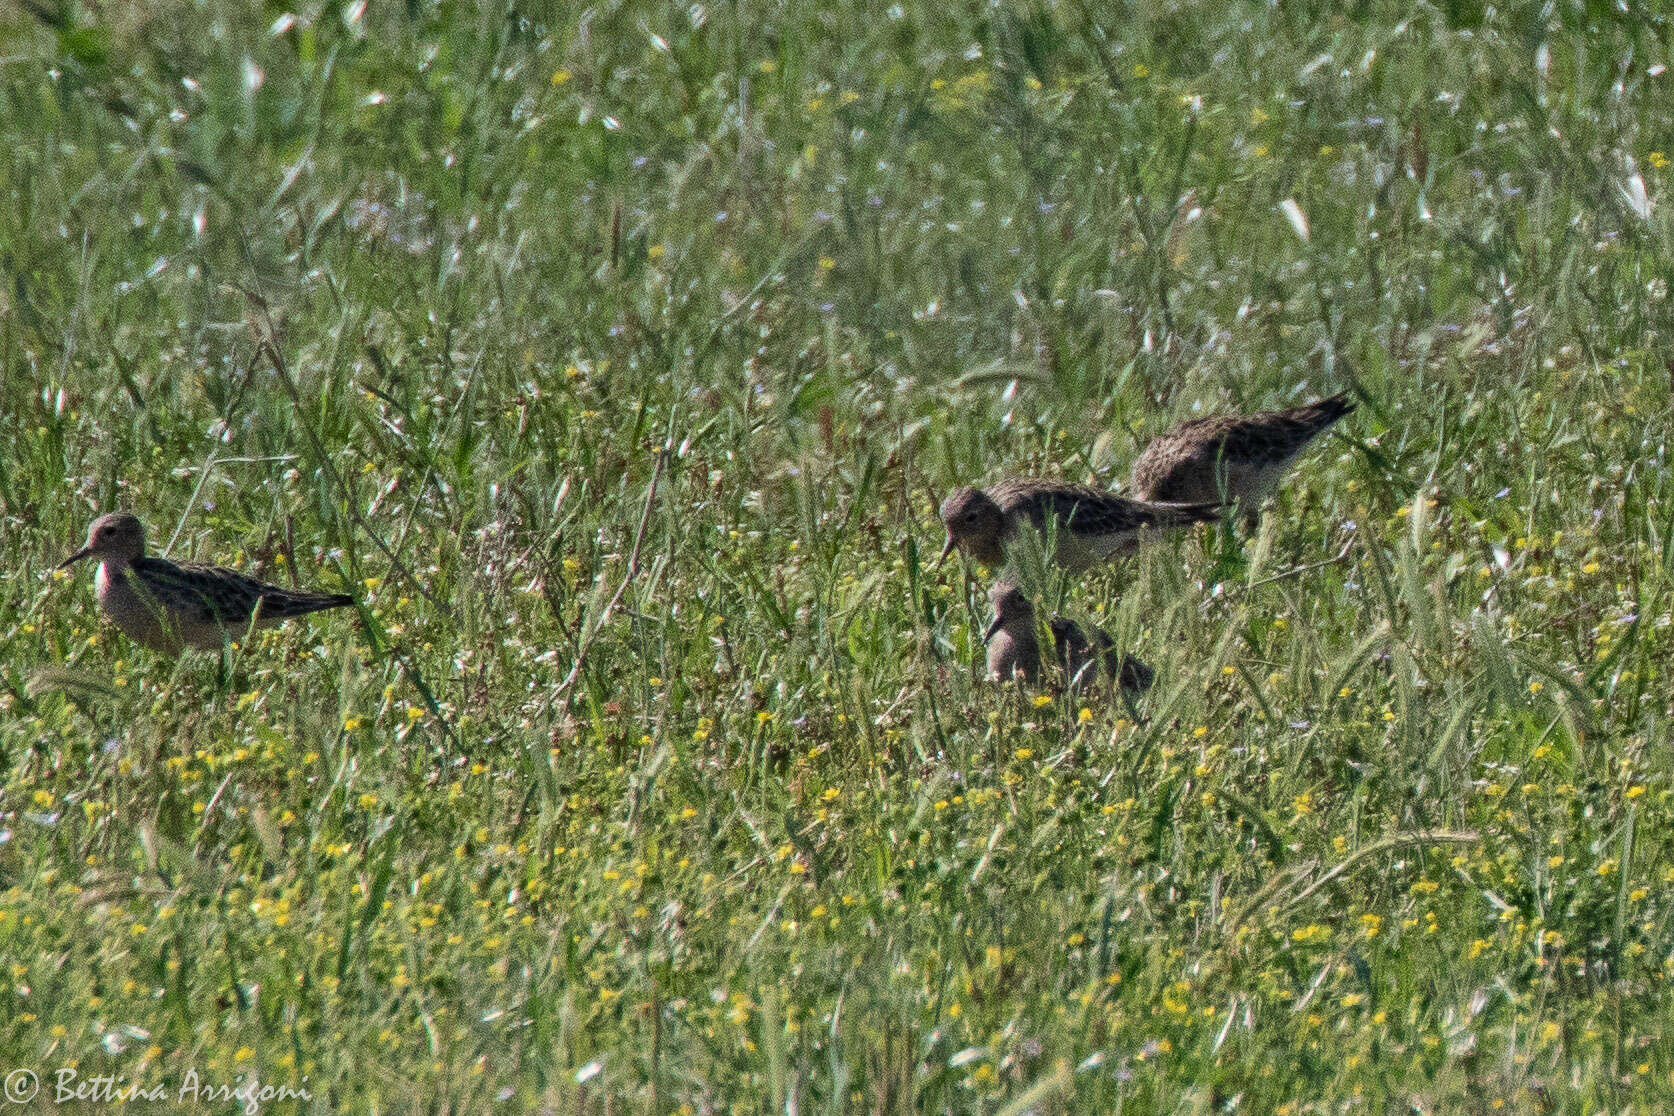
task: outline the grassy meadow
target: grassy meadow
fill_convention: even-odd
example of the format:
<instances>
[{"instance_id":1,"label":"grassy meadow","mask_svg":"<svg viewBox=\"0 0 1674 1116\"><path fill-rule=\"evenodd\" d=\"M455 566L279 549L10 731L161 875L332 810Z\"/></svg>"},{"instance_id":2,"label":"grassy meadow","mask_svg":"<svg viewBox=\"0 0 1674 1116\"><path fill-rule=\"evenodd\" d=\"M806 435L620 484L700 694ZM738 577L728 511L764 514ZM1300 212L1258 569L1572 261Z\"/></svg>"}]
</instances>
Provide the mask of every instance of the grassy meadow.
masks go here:
<instances>
[{"instance_id":1,"label":"grassy meadow","mask_svg":"<svg viewBox=\"0 0 1674 1116\"><path fill-rule=\"evenodd\" d=\"M1674 480L1670 480L1674 130L1669 18L1655 5L1104 3L943 4L302 2L23 0L0 8L0 1071L58 1072L176 1090L187 1076L307 1088L315 1112L1662 1112L1674 1099ZM1158 669L1156 689L1134 704L996 688L979 677L990 572L947 561L933 505L952 487L1018 471L1119 487L1146 437L1193 413L1283 406L1351 389L1360 407L1308 454L1255 533L1196 530L1096 574L1045 586L1052 607L1101 623ZM88 567L53 573L98 512L124 508L146 519L155 551L359 597L361 605L175 663L100 624Z\"/></svg>"}]
</instances>

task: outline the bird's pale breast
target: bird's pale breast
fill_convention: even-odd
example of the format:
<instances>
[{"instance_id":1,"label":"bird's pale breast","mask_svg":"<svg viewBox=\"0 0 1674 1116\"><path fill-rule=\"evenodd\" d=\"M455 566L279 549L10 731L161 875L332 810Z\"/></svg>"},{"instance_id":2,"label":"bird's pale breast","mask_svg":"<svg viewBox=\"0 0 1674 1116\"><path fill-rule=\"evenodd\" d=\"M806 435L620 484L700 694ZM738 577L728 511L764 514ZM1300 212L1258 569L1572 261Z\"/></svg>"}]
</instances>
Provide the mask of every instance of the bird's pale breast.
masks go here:
<instances>
[{"instance_id":1,"label":"bird's pale breast","mask_svg":"<svg viewBox=\"0 0 1674 1116\"><path fill-rule=\"evenodd\" d=\"M178 653L180 645L179 633L169 632L162 621L162 613L158 604L136 590L129 575L121 567L113 572L110 562L100 563L95 581L97 599L101 609L110 620L132 640L152 650L170 654Z\"/></svg>"}]
</instances>

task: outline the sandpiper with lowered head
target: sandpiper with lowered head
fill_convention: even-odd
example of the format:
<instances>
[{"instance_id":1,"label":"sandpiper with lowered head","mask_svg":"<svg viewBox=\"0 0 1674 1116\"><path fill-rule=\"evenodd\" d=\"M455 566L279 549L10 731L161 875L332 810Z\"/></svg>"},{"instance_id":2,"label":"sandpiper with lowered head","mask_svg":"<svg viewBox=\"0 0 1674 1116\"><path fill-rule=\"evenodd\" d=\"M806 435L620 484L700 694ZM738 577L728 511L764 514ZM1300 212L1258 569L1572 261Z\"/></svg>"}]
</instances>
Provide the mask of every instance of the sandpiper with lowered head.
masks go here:
<instances>
[{"instance_id":1,"label":"sandpiper with lowered head","mask_svg":"<svg viewBox=\"0 0 1674 1116\"><path fill-rule=\"evenodd\" d=\"M1135 656L1120 654L1111 636L1101 628L1092 627L1090 637L1075 621L1056 615L1049 623L1060 669L1063 673L1066 687L1073 690L1089 684L1101 677L1115 680L1122 690L1135 694L1143 693L1152 686L1155 676L1155 670Z\"/></svg>"},{"instance_id":2,"label":"sandpiper with lowered head","mask_svg":"<svg viewBox=\"0 0 1674 1116\"><path fill-rule=\"evenodd\" d=\"M1178 504L1135 501L1089 486L1043 479L1017 478L1002 480L986 488L962 487L950 494L938 510L948 533L941 561L957 547L973 560L998 568L1004 561L1007 547L1024 525L1045 532L1050 518L1057 539L1053 560L1065 570L1081 571L1111 557L1134 550L1146 530L1183 526L1216 518L1220 509L1216 503Z\"/></svg>"},{"instance_id":3,"label":"sandpiper with lowered head","mask_svg":"<svg viewBox=\"0 0 1674 1116\"><path fill-rule=\"evenodd\" d=\"M252 579L229 569L193 563L177 563L145 554L145 530L138 517L119 512L102 515L91 525L86 545L59 565L60 570L89 557L100 560L95 587L100 608L130 639L156 652L173 655L188 647L212 651L241 636L251 627L269 627L291 617L354 604L353 598L343 594L321 594L287 589Z\"/></svg>"}]
</instances>

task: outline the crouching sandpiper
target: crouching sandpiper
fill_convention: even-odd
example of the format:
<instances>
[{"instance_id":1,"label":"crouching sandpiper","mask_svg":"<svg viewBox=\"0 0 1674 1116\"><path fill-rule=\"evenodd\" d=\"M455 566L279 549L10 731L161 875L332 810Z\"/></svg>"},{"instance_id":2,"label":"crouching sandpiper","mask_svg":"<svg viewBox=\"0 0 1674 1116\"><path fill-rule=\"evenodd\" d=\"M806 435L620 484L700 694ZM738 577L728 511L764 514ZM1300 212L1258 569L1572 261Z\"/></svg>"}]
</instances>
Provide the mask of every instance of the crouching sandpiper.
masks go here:
<instances>
[{"instance_id":1,"label":"crouching sandpiper","mask_svg":"<svg viewBox=\"0 0 1674 1116\"><path fill-rule=\"evenodd\" d=\"M1144 693L1152 686L1155 676L1153 668L1135 656L1120 653L1110 635L1101 628L1092 627L1090 636L1073 620L1058 615L1049 622L1059 666L1063 674L1066 687L1073 690L1089 685L1100 679L1113 680L1121 690L1134 695Z\"/></svg>"}]
</instances>

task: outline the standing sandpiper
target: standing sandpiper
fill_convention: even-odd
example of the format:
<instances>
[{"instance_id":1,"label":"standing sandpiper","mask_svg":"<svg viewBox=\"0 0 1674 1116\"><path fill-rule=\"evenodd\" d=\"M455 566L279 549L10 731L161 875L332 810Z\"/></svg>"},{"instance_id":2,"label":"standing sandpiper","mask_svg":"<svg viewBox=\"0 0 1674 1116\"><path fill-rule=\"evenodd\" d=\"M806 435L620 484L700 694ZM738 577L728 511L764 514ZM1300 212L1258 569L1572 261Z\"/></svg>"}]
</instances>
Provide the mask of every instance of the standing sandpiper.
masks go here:
<instances>
[{"instance_id":1,"label":"standing sandpiper","mask_svg":"<svg viewBox=\"0 0 1674 1116\"><path fill-rule=\"evenodd\" d=\"M1049 622L1060 667L1064 675L1066 688L1074 689L1091 682L1100 675L1116 680L1121 689L1134 694L1143 693L1152 686L1155 675L1154 669L1136 657L1118 653L1113 638L1101 628L1093 627L1090 638L1075 621L1062 617L1055 617Z\"/></svg>"},{"instance_id":2,"label":"standing sandpiper","mask_svg":"<svg viewBox=\"0 0 1674 1116\"><path fill-rule=\"evenodd\" d=\"M130 639L154 651L175 656L185 647L209 650L220 649L228 640L241 638L250 627L270 627L290 617L353 604L351 596L293 591L258 581L228 569L192 563L178 563L145 555L145 530L138 518L127 513L108 513L90 526L87 545L60 564L59 570L88 557L100 559L95 588L100 608Z\"/></svg>"},{"instance_id":3,"label":"standing sandpiper","mask_svg":"<svg viewBox=\"0 0 1674 1116\"><path fill-rule=\"evenodd\" d=\"M941 561L957 547L975 561L996 567L1004 562L1006 547L1023 523L1045 532L1049 515L1054 522L1056 538L1055 562L1066 570L1078 571L1136 547L1144 529L1181 526L1217 518L1219 504L1167 504L1130 500L1093 487L1043 479L1016 478L1003 480L985 489L962 487L950 494L939 509L948 534Z\"/></svg>"},{"instance_id":4,"label":"standing sandpiper","mask_svg":"<svg viewBox=\"0 0 1674 1116\"><path fill-rule=\"evenodd\" d=\"M1040 672L1040 651L1035 625L1035 611L1032 602L1014 583L1001 580L992 585L989 596L995 610L995 617L983 635L987 650L987 665L990 678L1002 682L1018 679L1026 683L1034 683Z\"/></svg>"},{"instance_id":5,"label":"standing sandpiper","mask_svg":"<svg viewBox=\"0 0 1674 1116\"><path fill-rule=\"evenodd\" d=\"M1253 526L1262 500L1274 490L1291 465L1311 440L1356 407L1345 392L1307 405L1247 415L1212 416L1183 422L1151 441L1134 464L1132 477L1135 494L1145 500L1238 502L1247 525Z\"/></svg>"}]
</instances>

